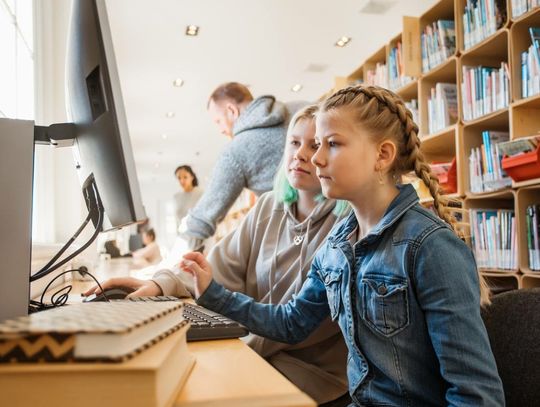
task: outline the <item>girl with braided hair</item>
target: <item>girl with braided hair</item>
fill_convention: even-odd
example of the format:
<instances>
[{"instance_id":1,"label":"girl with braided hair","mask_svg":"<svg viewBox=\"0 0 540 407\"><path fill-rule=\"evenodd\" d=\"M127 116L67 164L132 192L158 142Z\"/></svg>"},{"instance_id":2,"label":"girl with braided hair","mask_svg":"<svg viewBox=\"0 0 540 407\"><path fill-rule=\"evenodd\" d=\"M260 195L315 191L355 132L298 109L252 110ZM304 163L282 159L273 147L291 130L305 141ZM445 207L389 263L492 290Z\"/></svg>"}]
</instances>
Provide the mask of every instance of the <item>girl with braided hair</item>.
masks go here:
<instances>
[{"instance_id":1,"label":"girl with braided hair","mask_svg":"<svg viewBox=\"0 0 540 407\"><path fill-rule=\"evenodd\" d=\"M180 266L195 277L198 303L245 324L252 332L283 342L293 343L305 339L328 314L339 323L349 349L348 366L349 391L354 404L364 406L501 406L505 404L502 386L484 325L480 316L480 305L489 301L478 274L472 252L454 231L455 220L448 211L437 180L423 156L412 115L398 96L380 87L356 86L340 90L324 101L317 116L316 135L319 147L312 159L326 197L348 201L354 211L331 231L327 240L315 257L305 283L296 297L287 304L275 306L259 304L243 294L229 292L212 280L211 268L200 253L188 253ZM419 205L417 194L411 185L401 185L401 176L412 171L429 187L437 215Z\"/></svg>"}]
</instances>

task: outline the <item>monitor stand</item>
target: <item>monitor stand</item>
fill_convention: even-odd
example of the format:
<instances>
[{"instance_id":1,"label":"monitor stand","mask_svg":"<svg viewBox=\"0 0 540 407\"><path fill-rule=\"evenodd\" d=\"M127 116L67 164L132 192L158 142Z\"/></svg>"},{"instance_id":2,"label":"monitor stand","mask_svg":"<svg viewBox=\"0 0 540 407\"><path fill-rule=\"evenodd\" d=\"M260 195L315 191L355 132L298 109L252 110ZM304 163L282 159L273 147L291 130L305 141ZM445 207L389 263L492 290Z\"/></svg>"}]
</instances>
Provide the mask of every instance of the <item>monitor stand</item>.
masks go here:
<instances>
[{"instance_id":1,"label":"monitor stand","mask_svg":"<svg viewBox=\"0 0 540 407\"><path fill-rule=\"evenodd\" d=\"M32 202L34 153L34 121L0 119L0 226L1 230L0 247L0 321L28 314L28 301L30 293L30 285L32 213Z\"/></svg>"}]
</instances>

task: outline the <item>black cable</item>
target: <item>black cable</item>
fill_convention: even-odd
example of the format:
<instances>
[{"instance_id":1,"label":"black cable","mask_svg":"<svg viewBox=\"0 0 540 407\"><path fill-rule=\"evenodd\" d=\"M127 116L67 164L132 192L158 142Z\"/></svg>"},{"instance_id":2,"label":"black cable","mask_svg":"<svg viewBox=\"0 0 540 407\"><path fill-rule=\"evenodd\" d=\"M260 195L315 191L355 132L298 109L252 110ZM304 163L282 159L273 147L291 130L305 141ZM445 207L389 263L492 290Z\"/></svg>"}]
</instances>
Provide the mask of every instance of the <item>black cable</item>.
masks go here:
<instances>
[{"instance_id":1,"label":"black cable","mask_svg":"<svg viewBox=\"0 0 540 407\"><path fill-rule=\"evenodd\" d=\"M66 244L62 247L50 261L38 271L33 275L38 275L45 272L49 268L52 266L77 238L87 225L91 219L92 215L90 211L85 220L79 228Z\"/></svg>"},{"instance_id":2,"label":"black cable","mask_svg":"<svg viewBox=\"0 0 540 407\"><path fill-rule=\"evenodd\" d=\"M106 295L101 285L97 279L89 272L81 268L76 269L72 269L64 271L56 276L48 283L43 292L40 298L40 301L30 300L30 304L35 307L39 310L57 307L60 306L65 305L68 299L69 294L72 290L73 286L69 285L62 287L51 296L51 304L47 304L43 303L45 294L54 281L61 276L70 272L77 271L84 275L89 275L96 283L103 294L107 302L110 302L110 300ZM60 295L59 298L55 296Z\"/></svg>"},{"instance_id":3,"label":"black cable","mask_svg":"<svg viewBox=\"0 0 540 407\"><path fill-rule=\"evenodd\" d=\"M89 209L88 216L73 236L47 264L36 273L30 277L30 282L35 281L47 275L56 270L78 255L88 247L97 237L102 228L104 219L104 210L93 174L91 174L86 180L83 185L83 193ZM65 251L74 241L86 226L96 213L97 210L98 217L97 222L94 224L96 229L90 239L80 248L57 264L53 265Z\"/></svg>"},{"instance_id":4,"label":"black cable","mask_svg":"<svg viewBox=\"0 0 540 407\"><path fill-rule=\"evenodd\" d=\"M102 225L104 216L102 211L99 211L98 223L93 235L91 237L85 244L73 253L65 258L59 263L45 270L41 270L30 277L31 282L35 281L49 274L64 265L85 250L95 239L100 232ZM65 247L67 248L67 244Z\"/></svg>"}]
</instances>

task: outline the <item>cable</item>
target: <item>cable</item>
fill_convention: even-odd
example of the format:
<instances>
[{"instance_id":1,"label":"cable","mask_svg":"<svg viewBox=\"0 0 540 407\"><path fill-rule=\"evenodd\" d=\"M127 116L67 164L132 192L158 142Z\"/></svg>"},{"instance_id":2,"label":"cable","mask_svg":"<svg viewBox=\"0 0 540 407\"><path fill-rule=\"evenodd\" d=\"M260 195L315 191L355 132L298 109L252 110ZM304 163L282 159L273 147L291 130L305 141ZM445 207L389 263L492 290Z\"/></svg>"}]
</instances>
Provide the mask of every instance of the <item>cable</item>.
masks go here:
<instances>
[{"instance_id":1,"label":"cable","mask_svg":"<svg viewBox=\"0 0 540 407\"><path fill-rule=\"evenodd\" d=\"M104 210L93 175L91 174L87 179L83 185L83 190L89 211L86 219L72 237L49 262L36 273L30 277L30 282L35 281L47 275L61 267L85 250L97 237L102 228L104 219ZM80 248L55 265L54 264L76 239L92 218L93 218L97 210L98 218L95 227L95 231L88 241Z\"/></svg>"},{"instance_id":2,"label":"cable","mask_svg":"<svg viewBox=\"0 0 540 407\"><path fill-rule=\"evenodd\" d=\"M89 240L81 247L73 253L65 258L59 263L45 270L41 270L30 277L31 282L35 281L49 274L64 265L85 250L95 239L100 232L102 226L103 220L103 213L101 210L99 213L98 224L93 234ZM61 252L66 250L68 246L66 244L61 250Z\"/></svg>"},{"instance_id":3,"label":"cable","mask_svg":"<svg viewBox=\"0 0 540 407\"><path fill-rule=\"evenodd\" d=\"M54 264L58 259L69 247L76 239L84 229L90 221L92 216L91 212L89 212L84 222L70 239L47 264L34 274L35 276L44 272Z\"/></svg>"},{"instance_id":4,"label":"cable","mask_svg":"<svg viewBox=\"0 0 540 407\"><path fill-rule=\"evenodd\" d=\"M73 285L68 285L61 288L51 296L51 304L44 304L44 298L45 294L54 281L60 277L70 272L77 271L82 274L90 276L94 280L108 303L110 300L106 295L100 283L91 273L86 270L86 267L82 267L77 269L71 269L63 271L53 278L47 285L43 291L39 301L30 300L30 312L40 311L65 305L68 301L69 295L73 288Z\"/></svg>"}]
</instances>

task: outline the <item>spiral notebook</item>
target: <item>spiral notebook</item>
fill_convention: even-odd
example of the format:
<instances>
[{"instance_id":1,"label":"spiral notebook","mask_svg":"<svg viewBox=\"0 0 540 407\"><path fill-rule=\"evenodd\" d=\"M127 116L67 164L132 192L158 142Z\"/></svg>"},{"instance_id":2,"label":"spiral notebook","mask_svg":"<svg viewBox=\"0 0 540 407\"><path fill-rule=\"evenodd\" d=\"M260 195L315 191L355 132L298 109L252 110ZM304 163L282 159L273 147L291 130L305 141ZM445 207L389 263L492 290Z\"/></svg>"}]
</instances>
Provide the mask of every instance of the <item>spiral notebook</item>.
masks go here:
<instances>
[{"instance_id":1,"label":"spiral notebook","mask_svg":"<svg viewBox=\"0 0 540 407\"><path fill-rule=\"evenodd\" d=\"M181 302L119 302L112 301L69 305L11 320L7 320L0 324L0 363L19 362L62 362L93 361L120 362L131 358L187 324L182 314L183 306Z\"/></svg>"}]
</instances>

